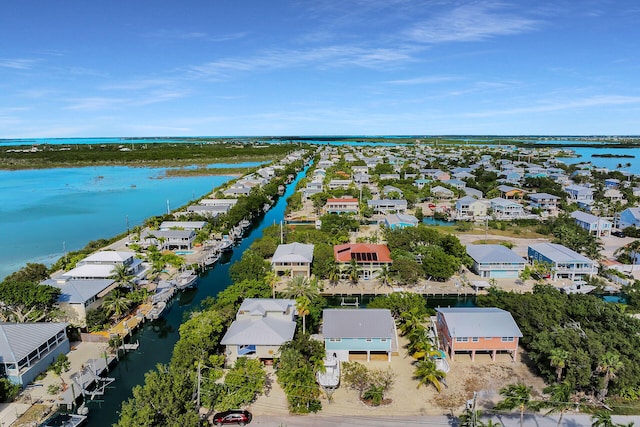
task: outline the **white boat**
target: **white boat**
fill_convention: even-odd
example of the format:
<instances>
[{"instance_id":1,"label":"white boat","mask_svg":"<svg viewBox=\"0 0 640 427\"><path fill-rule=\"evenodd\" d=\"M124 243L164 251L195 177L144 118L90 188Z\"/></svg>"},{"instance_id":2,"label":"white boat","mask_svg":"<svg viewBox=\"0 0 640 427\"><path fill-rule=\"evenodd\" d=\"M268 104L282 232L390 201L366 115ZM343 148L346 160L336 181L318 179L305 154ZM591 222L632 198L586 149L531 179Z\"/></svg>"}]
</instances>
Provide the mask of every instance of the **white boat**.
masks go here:
<instances>
[{"instance_id":1,"label":"white boat","mask_svg":"<svg viewBox=\"0 0 640 427\"><path fill-rule=\"evenodd\" d=\"M339 383L340 379L340 363L335 354L329 355L323 360L324 364L325 372L319 372L316 374L317 380L320 386L325 387L337 387Z\"/></svg>"},{"instance_id":2,"label":"white boat","mask_svg":"<svg viewBox=\"0 0 640 427\"><path fill-rule=\"evenodd\" d=\"M87 416L76 414L57 414L52 417L46 420L40 427L58 427L62 426L67 427L73 427L83 425L87 419Z\"/></svg>"},{"instance_id":3,"label":"white boat","mask_svg":"<svg viewBox=\"0 0 640 427\"><path fill-rule=\"evenodd\" d=\"M198 279L197 273L192 269L187 269L189 270L184 270L180 272L180 274L176 277L174 281L176 286L179 290L190 288L195 286Z\"/></svg>"},{"instance_id":4,"label":"white boat","mask_svg":"<svg viewBox=\"0 0 640 427\"><path fill-rule=\"evenodd\" d=\"M251 225L250 221L243 219L238 223L238 227L243 230L247 228Z\"/></svg>"},{"instance_id":5,"label":"white boat","mask_svg":"<svg viewBox=\"0 0 640 427\"><path fill-rule=\"evenodd\" d=\"M204 261L203 261L206 266L210 266L214 264L220 257L220 253L216 251L211 251L205 256Z\"/></svg>"},{"instance_id":6,"label":"white boat","mask_svg":"<svg viewBox=\"0 0 640 427\"><path fill-rule=\"evenodd\" d=\"M233 241L228 238L230 237L225 235L218 245L219 250L222 252L231 251L233 248Z\"/></svg>"},{"instance_id":7,"label":"white boat","mask_svg":"<svg viewBox=\"0 0 640 427\"><path fill-rule=\"evenodd\" d=\"M591 292L596 289L596 286L589 285L584 281L577 281L568 286L561 287L560 290L566 294L586 294Z\"/></svg>"},{"instance_id":8,"label":"white boat","mask_svg":"<svg viewBox=\"0 0 640 427\"><path fill-rule=\"evenodd\" d=\"M158 301L160 302L155 303L149 312L147 313L146 318L150 320L155 320L159 318L162 314L166 308L167 304L163 301Z\"/></svg>"}]
</instances>

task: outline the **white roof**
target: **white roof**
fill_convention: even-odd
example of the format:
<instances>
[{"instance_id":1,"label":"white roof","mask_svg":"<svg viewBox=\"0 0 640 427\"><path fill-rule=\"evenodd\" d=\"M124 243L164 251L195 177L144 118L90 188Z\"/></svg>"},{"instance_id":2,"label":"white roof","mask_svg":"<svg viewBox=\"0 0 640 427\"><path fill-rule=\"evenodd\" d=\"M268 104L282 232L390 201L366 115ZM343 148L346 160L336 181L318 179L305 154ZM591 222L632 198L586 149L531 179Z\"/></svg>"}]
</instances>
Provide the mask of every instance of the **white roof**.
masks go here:
<instances>
[{"instance_id":1,"label":"white roof","mask_svg":"<svg viewBox=\"0 0 640 427\"><path fill-rule=\"evenodd\" d=\"M395 338L395 325L389 309L323 309L323 320L322 333L325 338Z\"/></svg>"},{"instance_id":2,"label":"white roof","mask_svg":"<svg viewBox=\"0 0 640 427\"><path fill-rule=\"evenodd\" d=\"M114 263L119 262L123 262L135 255L135 252L125 251L101 251L92 254L83 259L81 262L89 263L108 262Z\"/></svg>"},{"instance_id":3,"label":"white roof","mask_svg":"<svg viewBox=\"0 0 640 427\"><path fill-rule=\"evenodd\" d=\"M539 253L545 257L556 263L579 261L580 262L593 262L592 260L562 245L552 243L545 242L529 245L529 248Z\"/></svg>"},{"instance_id":4,"label":"white roof","mask_svg":"<svg viewBox=\"0 0 640 427\"><path fill-rule=\"evenodd\" d=\"M478 263L512 263L525 264L526 260L507 247L499 244L485 244L471 245L471 244L466 247L468 255Z\"/></svg>"},{"instance_id":5,"label":"white roof","mask_svg":"<svg viewBox=\"0 0 640 427\"><path fill-rule=\"evenodd\" d=\"M67 325L66 323L51 323L47 322L31 323L6 323L2 322L0 325L0 360L3 364L18 362L51 338L57 335L59 332L64 331Z\"/></svg>"},{"instance_id":6,"label":"white roof","mask_svg":"<svg viewBox=\"0 0 640 427\"><path fill-rule=\"evenodd\" d=\"M466 307L457 307L453 308L436 308L437 312L442 313L445 319L449 332L453 338L460 337L522 337L522 334L511 314L507 311L498 308Z\"/></svg>"},{"instance_id":7,"label":"white roof","mask_svg":"<svg viewBox=\"0 0 640 427\"><path fill-rule=\"evenodd\" d=\"M272 259L272 263L277 262L288 262L286 263L294 262L311 263L313 260L314 244L305 244L294 242L296 243L278 245Z\"/></svg>"},{"instance_id":8,"label":"white roof","mask_svg":"<svg viewBox=\"0 0 640 427\"><path fill-rule=\"evenodd\" d=\"M47 279L41 283L43 284L59 288L61 292L57 302L62 302L74 304L80 304L85 302L98 295L110 287L115 281L112 279L73 279L63 282L59 282L54 279Z\"/></svg>"},{"instance_id":9,"label":"white roof","mask_svg":"<svg viewBox=\"0 0 640 427\"><path fill-rule=\"evenodd\" d=\"M272 312L285 313L291 306L294 313L296 301L292 299L266 298L245 298L237 311L242 311L247 312L252 315L259 315L263 316L268 312Z\"/></svg>"},{"instance_id":10,"label":"white roof","mask_svg":"<svg viewBox=\"0 0 640 427\"><path fill-rule=\"evenodd\" d=\"M257 319L251 318L243 319L234 321L229 328L221 341L221 345L280 345L292 339L295 331L296 325L296 321L267 317L262 317Z\"/></svg>"},{"instance_id":11,"label":"white roof","mask_svg":"<svg viewBox=\"0 0 640 427\"><path fill-rule=\"evenodd\" d=\"M557 196L547 193L530 193L529 196L530 199L535 201L538 200L557 200L561 199Z\"/></svg>"},{"instance_id":12,"label":"white roof","mask_svg":"<svg viewBox=\"0 0 640 427\"><path fill-rule=\"evenodd\" d=\"M90 278L108 278L113 276L115 266L107 264L85 264L77 267L63 274L62 277Z\"/></svg>"},{"instance_id":13,"label":"white roof","mask_svg":"<svg viewBox=\"0 0 640 427\"><path fill-rule=\"evenodd\" d=\"M585 223L595 223L599 221L605 222L605 223L610 221L592 214L577 210L571 213L571 217Z\"/></svg>"}]
</instances>

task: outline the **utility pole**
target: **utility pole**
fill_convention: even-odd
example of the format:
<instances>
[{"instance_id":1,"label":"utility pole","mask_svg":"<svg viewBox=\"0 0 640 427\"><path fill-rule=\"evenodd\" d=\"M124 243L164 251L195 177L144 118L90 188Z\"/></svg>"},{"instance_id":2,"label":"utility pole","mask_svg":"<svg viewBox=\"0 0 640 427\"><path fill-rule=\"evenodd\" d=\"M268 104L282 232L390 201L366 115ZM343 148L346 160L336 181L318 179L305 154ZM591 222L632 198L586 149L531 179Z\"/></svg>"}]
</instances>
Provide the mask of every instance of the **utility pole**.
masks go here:
<instances>
[{"instance_id":1,"label":"utility pole","mask_svg":"<svg viewBox=\"0 0 640 427\"><path fill-rule=\"evenodd\" d=\"M201 364L199 361L197 369L197 407L199 411L201 399Z\"/></svg>"}]
</instances>

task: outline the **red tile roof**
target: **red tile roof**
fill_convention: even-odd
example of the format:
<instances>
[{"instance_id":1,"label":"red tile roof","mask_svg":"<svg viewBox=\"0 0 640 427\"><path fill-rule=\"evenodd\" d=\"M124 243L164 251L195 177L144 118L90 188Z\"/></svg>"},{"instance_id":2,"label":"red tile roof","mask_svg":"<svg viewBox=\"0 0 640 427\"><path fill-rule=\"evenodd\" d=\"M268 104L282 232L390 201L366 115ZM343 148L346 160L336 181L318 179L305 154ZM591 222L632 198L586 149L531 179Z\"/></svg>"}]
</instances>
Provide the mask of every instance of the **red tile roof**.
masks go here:
<instances>
[{"instance_id":1,"label":"red tile roof","mask_svg":"<svg viewBox=\"0 0 640 427\"><path fill-rule=\"evenodd\" d=\"M365 263L370 262L376 262L391 263L390 251L386 245L368 244L358 243L356 244L344 244L334 246L334 257L337 262L349 262L354 259L359 262Z\"/></svg>"},{"instance_id":2,"label":"red tile roof","mask_svg":"<svg viewBox=\"0 0 640 427\"><path fill-rule=\"evenodd\" d=\"M354 198L329 198L328 200L327 198L327 203L339 203L343 202L356 203L358 202L358 199Z\"/></svg>"}]
</instances>

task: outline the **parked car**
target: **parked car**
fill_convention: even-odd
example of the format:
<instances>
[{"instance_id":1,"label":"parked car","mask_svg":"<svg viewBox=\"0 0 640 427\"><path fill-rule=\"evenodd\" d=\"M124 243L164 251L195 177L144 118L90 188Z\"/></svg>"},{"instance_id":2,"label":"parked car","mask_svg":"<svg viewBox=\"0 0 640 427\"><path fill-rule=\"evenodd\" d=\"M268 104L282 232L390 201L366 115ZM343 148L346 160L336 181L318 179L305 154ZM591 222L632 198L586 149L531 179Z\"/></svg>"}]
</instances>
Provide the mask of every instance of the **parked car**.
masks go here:
<instances>
[{"instance_id":1,"label":"parked car","mask_svg":"<svg viewBox=\"0 0 640 427\"><path fill-rule=\"evenodd\" d=\"M230 410L215 414L212 421L214 425L219 426L233 424L243 426L251 422L252 418L252 414L248 411L244 410Z\"/></svg>"},{"instance_id":2,"label":"parked car","mask_svg":"<svg viewBox=\"0 0 640 427\"><path fill-rule=\"evenodd\" d=\"M619 238L625 237L624 232L622 231L614 231L610 233L612 234L610 235L617 237L621 237Z\"/></svg>"}]
</instances>

